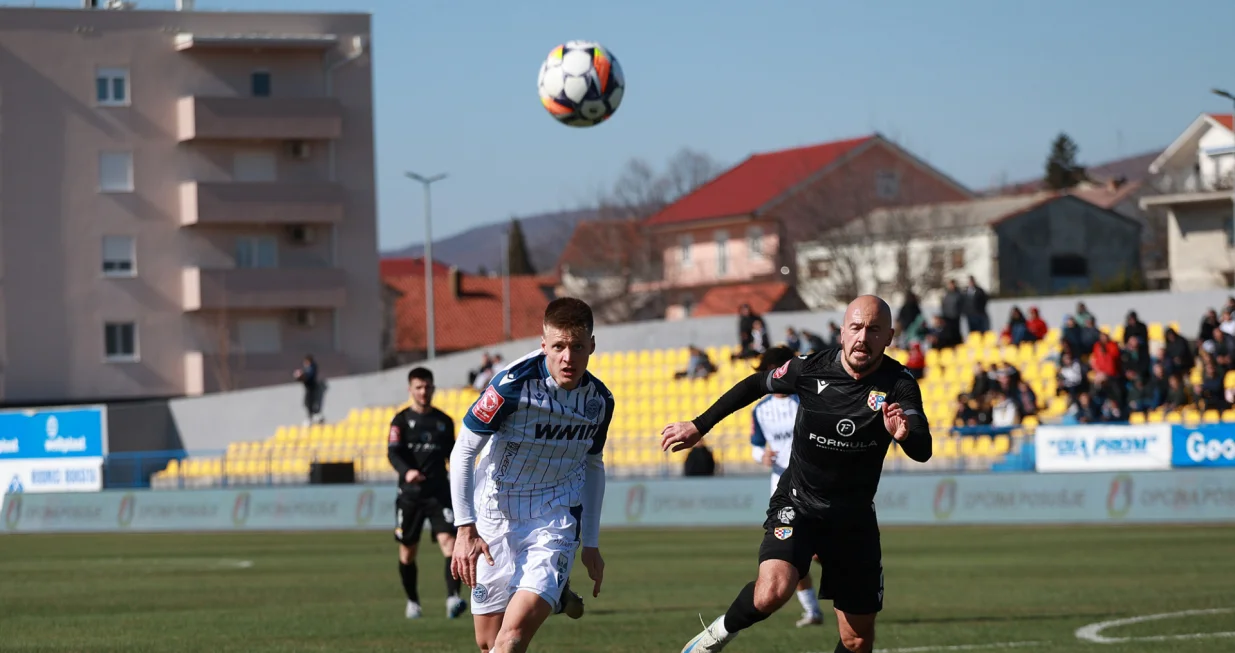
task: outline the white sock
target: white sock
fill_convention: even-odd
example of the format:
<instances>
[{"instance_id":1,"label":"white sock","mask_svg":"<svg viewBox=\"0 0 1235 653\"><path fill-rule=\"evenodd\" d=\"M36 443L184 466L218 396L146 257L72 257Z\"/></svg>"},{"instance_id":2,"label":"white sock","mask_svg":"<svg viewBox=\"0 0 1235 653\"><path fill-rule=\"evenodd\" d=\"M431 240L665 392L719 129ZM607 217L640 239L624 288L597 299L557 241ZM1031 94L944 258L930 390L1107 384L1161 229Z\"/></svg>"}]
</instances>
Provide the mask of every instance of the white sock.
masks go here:
<instances>
[{"instance_id":1,"label":"white sock","mask_svg":"<svg viewBox=\"0 0 1235 653\"><path fill-rule=\"evenodd\" d=\"M724 625L724 615L721 615L721 617L714 621L711 626L712 634L721 639L728 638L729 634Z\"/></svg>"},{"instance_id":2,"label":"white sock","mask_svg":"<svg viewBox=\"0 0 1235 653\"><path fill-rule=\"evenodd\" d=\"M813 589L804 589L797 592L797 597L803 608L806 612L812 615L818 615L822 613L817 598Z\"/></svg>"}]
</instances>

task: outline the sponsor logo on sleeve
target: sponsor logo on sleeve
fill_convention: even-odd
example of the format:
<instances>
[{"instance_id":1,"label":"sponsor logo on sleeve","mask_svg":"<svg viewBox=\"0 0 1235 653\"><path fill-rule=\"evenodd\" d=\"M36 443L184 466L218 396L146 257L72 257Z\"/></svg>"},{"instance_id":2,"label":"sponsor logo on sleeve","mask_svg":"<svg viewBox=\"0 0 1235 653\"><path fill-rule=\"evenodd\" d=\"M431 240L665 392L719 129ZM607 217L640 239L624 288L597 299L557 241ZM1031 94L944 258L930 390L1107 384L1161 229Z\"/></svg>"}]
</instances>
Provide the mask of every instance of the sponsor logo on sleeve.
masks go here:
<instances>
[{"instance_id":1,"label":"sponsor logo on sleeve","mask_svg":"<svg viewBox=\"0 0 1235 653\"><path fill-rule=\"evenodd\" d=\"M787 361L773 372L772 377L776 379L782 378L787 372L791 361Z\"/></svg>"},{"instance_id":2,"label":"sponsor logo on sleeve","mask_svg":"<svg viewBox=\"0 0 1235 653\"><path fill-rule=\"evenodd\" d=\"M389 432L388 443L390 445L397 445L400 440L400 432L398 426L392 425Z\"/></svg>"}]
</instances>

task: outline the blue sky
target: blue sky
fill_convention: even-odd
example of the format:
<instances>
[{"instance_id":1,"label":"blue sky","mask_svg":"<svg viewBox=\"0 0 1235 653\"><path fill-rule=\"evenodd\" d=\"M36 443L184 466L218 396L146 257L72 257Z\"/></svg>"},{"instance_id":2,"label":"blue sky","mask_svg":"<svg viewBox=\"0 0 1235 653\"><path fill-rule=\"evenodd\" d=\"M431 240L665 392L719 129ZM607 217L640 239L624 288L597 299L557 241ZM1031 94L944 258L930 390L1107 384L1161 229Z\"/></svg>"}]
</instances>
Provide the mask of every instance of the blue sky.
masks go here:
<instances>
[{"instance_id":1,"label":"blue sky","mask_svg":"<svg viewBox=\"0 0 1235 653\"><path fill-rule=\"evenodd\" d=\"M1229 112L1230 104L1208 93L1211 86L1235 87L1235 2L1228 0L1137 1L1133 0L1038 0L1027 2L976 0L889 0L861 3L836 0L638 0L562 3L484 0L197 0L199 9L358 11L373 14L380 243L383 250L419 241L423 230L422 189L403 177L403 170L451 175L433 190L435 238L515 215L578 207L611 183L628 159L639 156L658 166L683 145L707 153L729 165L752 153L881 131L969 186L980 189L1003 177L1014 181L1040 175L1050 140L1062 129L1079 143L1083 163L1098 162L1166 146L1201 111ZM597 128L578 130L556 124L539 105L534 88L539 64L554 44L573 39L599 40L619 58L629 86L616 117ZM173 0L137 0L143 8L169 7ZM76 0L35 0L39 6L75 6Z\"/></svg>"}]
</instances>

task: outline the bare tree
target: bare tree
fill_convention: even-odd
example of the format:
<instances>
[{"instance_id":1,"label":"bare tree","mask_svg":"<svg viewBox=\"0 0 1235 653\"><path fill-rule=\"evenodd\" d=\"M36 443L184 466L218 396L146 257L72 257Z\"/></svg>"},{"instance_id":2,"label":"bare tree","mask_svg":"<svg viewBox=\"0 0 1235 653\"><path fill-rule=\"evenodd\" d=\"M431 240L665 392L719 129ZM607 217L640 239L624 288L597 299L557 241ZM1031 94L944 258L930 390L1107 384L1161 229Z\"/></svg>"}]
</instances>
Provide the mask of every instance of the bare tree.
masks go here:
<instances>
[{"instance_id":1,"label":"bare tree","mask_svg":"<svg viewBox=\"0 0 1235 653\"><path fill-rule=\"evenodd\" d=\"M655 246L640 223L712 178L721 167L709 156L684 148L672 157L663 171L659 172L642 159L630 160L610 191L600 192L594 202L597 219L578 223L564 254L562 274L564 291L589 302L601 322L629 321L643 313L655 314L663 310L659 293L650 292L648 286L661 277Z\"/></svg>"}]
</instances>

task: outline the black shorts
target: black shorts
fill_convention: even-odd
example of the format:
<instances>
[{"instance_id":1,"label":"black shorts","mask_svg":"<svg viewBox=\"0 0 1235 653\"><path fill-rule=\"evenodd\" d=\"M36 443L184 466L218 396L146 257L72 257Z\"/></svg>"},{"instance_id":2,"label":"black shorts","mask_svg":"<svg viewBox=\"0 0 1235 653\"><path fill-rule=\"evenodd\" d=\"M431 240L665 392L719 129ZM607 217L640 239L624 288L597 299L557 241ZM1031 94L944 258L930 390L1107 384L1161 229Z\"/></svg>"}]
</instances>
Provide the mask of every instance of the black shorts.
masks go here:
<instances>
[{"instance_id":1,"label":"black shorts","mask_svg":"<svg viewBox=\"0 0 1235 653\"><path fill-rule=\"evenodd\" d=\"M432 534L436 536L443 533L453 535L458 531L454 525L454 517L450 499L448 496L429 496L410 500L404 499L396 499L396 509L395 540L410 547L419 543L425 520L429 521Z\"/></svg>"},{"instance_id":2,"label":"black shorts","mask_svg":"<svg viewBox=\"0 0 1235 653\"><path fill-rule=\"evenodd\" d=\"M872 614L880 612L883 606L883 575L879 529L874 507L830 507L824 514L810 517L803 515L787 496L778 491L772 498L765 523L765 535L759 551L759 563L768 560L782 560L794 565L801 579L808 576L813 556L817 555L822 567L819 598L832 600L835 609L852 614Z\"/></svg>"}]
</instances>

